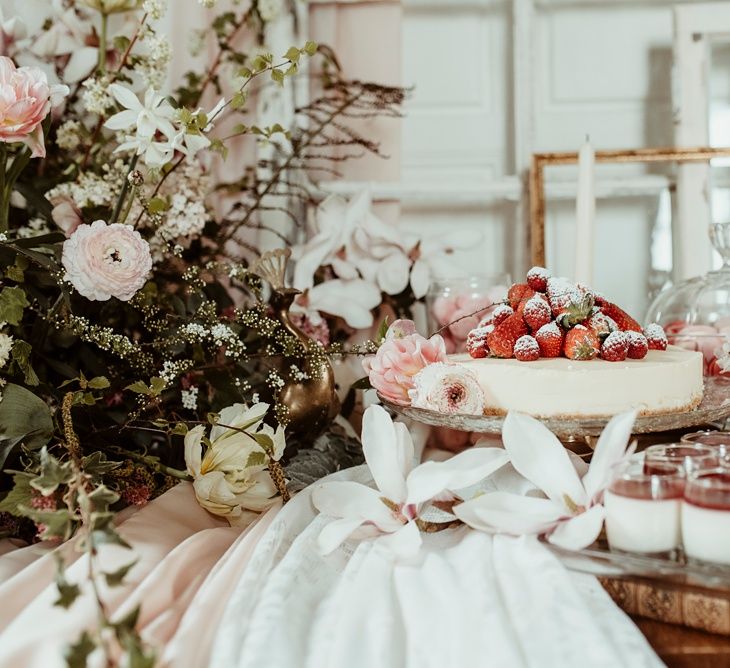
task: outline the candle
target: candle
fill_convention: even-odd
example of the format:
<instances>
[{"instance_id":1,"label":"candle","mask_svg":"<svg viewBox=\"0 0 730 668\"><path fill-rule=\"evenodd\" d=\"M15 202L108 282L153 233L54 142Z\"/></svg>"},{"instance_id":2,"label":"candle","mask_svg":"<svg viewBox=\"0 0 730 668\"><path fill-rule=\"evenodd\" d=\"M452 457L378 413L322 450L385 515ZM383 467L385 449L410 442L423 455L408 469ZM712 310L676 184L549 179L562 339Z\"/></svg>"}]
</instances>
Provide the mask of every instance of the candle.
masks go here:
<instances>
[{"instance_id":1,"label":"candle","mask_svg":"<svg viewBox=\"0 0 730 668\"><path fill-rule=\"evenodd\" d=\"M587 285L593 285L593 249L595 206L595 195L594 191L595 181L595 158L593 149L587 137L586 141L579 151L578 190L576 204L576 216L575 281Z\"/></svg>"}]
</instances>

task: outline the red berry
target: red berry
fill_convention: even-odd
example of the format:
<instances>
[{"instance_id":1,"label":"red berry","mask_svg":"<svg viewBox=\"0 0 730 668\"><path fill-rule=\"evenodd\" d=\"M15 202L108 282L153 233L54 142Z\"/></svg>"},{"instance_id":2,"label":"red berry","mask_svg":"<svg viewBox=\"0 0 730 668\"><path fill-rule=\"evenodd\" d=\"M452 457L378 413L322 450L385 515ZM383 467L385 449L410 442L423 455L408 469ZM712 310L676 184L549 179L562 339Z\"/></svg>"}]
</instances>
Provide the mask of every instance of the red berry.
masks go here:
<instances>
[{"instance_id":1,"label":"red berry","mask_svg":"<svg viewBox=\"0 0 730 668\"><path fill-rule=\"evenodd\" d=\"M521 315L515 312L494 328L494 329L487 337L487 343L492 354L501 358L511 358L513 355L514 344L520 337L528 333L527 327Z\"/></svg>"},{"instance_id":2,"label":"red berry","mask_svg":"<svg viewBox=\"0 0 730 668\"><path fill-rule=\"evenodd\" d=\"M563 332L554 321L542 326L536 333L535 337L540 349L540 356L544 358L555 358L561 356L563 341Z\"/></svg>"},{"instance_id":3,"label":"red berry","mask_svg":"<svg viewBox=\"0 0 730 668\"><path fill-rule=\"evenodd\" d=\"M655 323L654 323L647 326L643 332L647 340L649 350L666 350L668 343L666 335L662 327Z\"/></svg>"},{"instance_id":4,"label":"red berry","mask_svg":"<svg viewBox=\"0 0 730 668\"><path fill-rule=\"evenodd\" d=\"M522 335L516 342L514 346L514 356L517 360L526 362L538 360L540 356L540 348L538 343L535 338L529 335Z\"/></svg>"},{"instance_id":5,"label":"red berry","mask_svg":"<svg viewBox=\"0 0 730 668\"><path fill-rule=\"evenodd\" d=\"M628 351L627 356L631 359L643 359L647 354L649 347L646 337L641 333L633 331L630 331L626 333L628 337Z\"/></svg>"},{"instance_id":6,"label":"red berry","mask_svg":"<svg viewBox=\"0 0 730 668\"><path fill-rule=\"evenodd\" d=\"M488 326L479 327L470 331L467 337L466 344L467 351L472 358L484 358L488 356L490 352L487 340L487 336L494 328L493 324Z\"/></svg>"},{"instance_id":7,"label":"red berry","mask_svg":"<svg viewBox=\"0 0 730 668\"><path fill-rule=\"evenodd\" d=\"M536 292L525 283L520 283L518 284L513 284L508 291L508 300L511 307L516 311L521 302L524 302L533 296Z\"/></svg>"},{"instance_id":8,"label":"red berry","mask_svg":"<svg viewBox=\"0 0 730 668\"><path fill-rule=\"evenodd\" d=\"M596 334L586 327L582 325L578 325L567 332L564 342L563 349L565 356L574 360L590 360L596 357L600 351L600 342Z\"/></svg>"},{"instance_id":9,"label":"red berry","mask_svg":"<svg viewBox=\"0 0 730 668\"><path fill-rule=\"evenodd\" d=\"M604 300L600 307L601 312L614 320L620 330L625 331L631 331L642 332L641 327L637 322L637 321L616 305Z\"/></svg>"},{"instance_id":10,"label":"red berry","mask_svg":"<svg viewBox=\"0 0 730 668\"><path fill-rule=\"evenodd\" d=\"M500 304L496 306L490 315L491 317L491 324L497 326L502 322L508 317L514 313L513 308L508 304Z\"/></svg>"},{"instance_id":11,"label":"red berry","mask_svg":"<svg viewBox=\"0 0 730 668\"><path fill-rule=\"evenodd\" d=\"M590 316L593 309L593 294L589 290L571 283L566 278L548 278L547 287L547 298L551 307L553 316L562 327L568 329L582 322Z\"/></svg>"},{"instance_id":12,"label":"red berry","mask_svg":"<svg viewBox=\"0 0 730 668\"><path fill-rule=\"evenodd\" d=\"M548 280L551 276L551 272L543 267L535 266L527 272L527 283L529 287L538 292L545 292L547 288L547 284Z\"/></svg>"},{"instance_id":13,"label":"red berry","mask_svg":"<svg viewBox=\"0 0 730 668\"><path fill-rule=\"evenodd\" d=\"M552 314L550 306L544 299L537 295L535 295L526 302L522 314L525 322L534 333L544 325L550 322L552 318Z\"/></svg>"},{"instance_id":14,"label":"red berry","mask_svg":"<svg viewBox=\"0 0 730 668\"><path fill-rule=\"evenodd\" d=\"M590 329L603 341L610 333L618 330L619 329L616 323L613 319L599 311L590 316L587 321L583 323Z\"/></svg>"},{"instance_id":15,"label":"red berry","mask_svg":"<svg viewBox=\"0 0 730 668\"><path fill-rule=\"evenodd\" d=\"M629 340L627 334L621 331L614 331L607 336L601 348L601 356L604 360L613 362L625 360L627 356L629 347Z\"/></svg>"}]
</instances>

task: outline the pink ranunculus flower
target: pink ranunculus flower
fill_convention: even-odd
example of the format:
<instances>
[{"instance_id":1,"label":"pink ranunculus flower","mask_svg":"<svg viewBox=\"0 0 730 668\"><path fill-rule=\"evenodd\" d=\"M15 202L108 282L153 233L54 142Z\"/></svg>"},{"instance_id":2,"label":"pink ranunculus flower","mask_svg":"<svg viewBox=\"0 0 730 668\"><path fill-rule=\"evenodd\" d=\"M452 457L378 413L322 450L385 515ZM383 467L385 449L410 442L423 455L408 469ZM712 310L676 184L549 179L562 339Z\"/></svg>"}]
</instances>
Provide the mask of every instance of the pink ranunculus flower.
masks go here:
<instances>
[{"instance_id":1,"label":"pink ranunculus flower","mask_svg":"<svg viewBox=\"0 0 730 668\"><path fill-rule=\"evenodd\" d=\"M49 85L46 74L37 67L17 67L10 57L1 56L0 61L0 141L7 143L22 142L32 150L32 157L45 157L46 153L44 143L42 124L52 107L57 105L70 92L66 85Z\"/></svg>"},{"instance_id":2,"label":"pink ranunculus flower","mask_svg":"<svg viewBox=\"0 0 730 668\"><path fill-rule=\"evenodd\" d=\"M449 414L458 413L473 415L479 415L483 414L485 400L483 391L475 375L469 370L461 366L444 363L436 363L426 367L414 377L414 387L408 391L412 406Z\"/></svg>"},{"instance_id":3,"label":"pink ranunculus flower","mask_svg":"<svg viewBox=\"0 0 730 668\"><path fill-rule=\"evenodd\" d=\"M109 225L100 219L89 225L80 225L63 246L62 263L66 271L65 279L71 282L79 293L90 300L106 301L113 296L123 301L129 301L143 285L152 267L152 260L148 243L129 225L117 223Z\"/></svg>"},{"instance_id":4,"label":"pink ranunculus flower","mask_svg":"<svg viewBox=\"0 0 730 668\"><path fill-rule=\"evenodd\" d=\"M409 392L413 387L413 377L427 366L439 362L445 362L447 358L443 339L437 335L428 339L416 333L404 336L390 335L391 330L375 355L364 360L363 365L371 384L383 397L394 402L405 405L410 404ZM390 327L403 327L403 321L398 321Z\"/></svg>"}]
</instances>

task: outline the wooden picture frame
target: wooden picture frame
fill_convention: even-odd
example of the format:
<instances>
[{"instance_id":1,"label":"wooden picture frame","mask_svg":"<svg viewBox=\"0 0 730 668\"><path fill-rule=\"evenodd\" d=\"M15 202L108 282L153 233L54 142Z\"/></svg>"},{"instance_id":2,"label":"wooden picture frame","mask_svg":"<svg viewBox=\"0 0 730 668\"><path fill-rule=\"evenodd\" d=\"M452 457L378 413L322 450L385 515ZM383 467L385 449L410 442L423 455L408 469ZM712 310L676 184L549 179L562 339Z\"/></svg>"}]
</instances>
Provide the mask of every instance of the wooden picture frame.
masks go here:
<instances>
[{"instance_id":1,"label":"wooden picture frame","mask_svg":"<svg viewBox=\"0 0 730 668\"><path fill-rule=\"evenodd\" d=\"M554 152L532 154L529 178L529 232L531 264L535 266L545 266L546 259L545 248L545 213L546 207L545 184L545 168L551 166L578 164L578 152ZM653 148L595 151L595 163L655 163L659 162L696 163L706 162L719 157L730 157L730 148L713 148L709 147L691 148L667 147L669 148Z\"/></svg>"}]
</instances>

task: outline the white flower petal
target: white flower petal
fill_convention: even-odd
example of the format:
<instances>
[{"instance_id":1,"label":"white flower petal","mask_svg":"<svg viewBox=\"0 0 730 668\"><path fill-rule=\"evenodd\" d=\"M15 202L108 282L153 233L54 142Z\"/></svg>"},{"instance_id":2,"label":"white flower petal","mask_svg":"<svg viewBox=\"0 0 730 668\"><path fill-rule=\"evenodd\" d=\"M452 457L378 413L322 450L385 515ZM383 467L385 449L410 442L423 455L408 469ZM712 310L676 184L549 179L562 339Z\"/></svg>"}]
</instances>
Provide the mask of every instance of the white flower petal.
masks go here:
<instances>
[{"instance_id":1,"label":"white flower petal","mask_svg":"<svg viewBox=\"0 0 730 668\"><path fill-rule=\"evenodd\" d=\"M119 84L113 83L107 88L111 94L119 104L127 109L130 109L136 111L142 111L143 107L136 95L126 87Z\"/></svg>"},{"instance_id":2,"label":"white flower petal","mask_svg":"<svg viewBox=\"0 0 730 668\"><path fill-rule=\"evenodd\" d=\"M192 429L185 435L184 442L184 456L188 473L195 478L200 475L201 463L202 457L201 448L202 438L204 434L204 425L198 425Z\"/></svg>"},{"instance_id":3,"label":"white flower petal","mask_svg":"<svg viewBox=\"0 0 730 668\"><path fill-rule=\"evenodd\" d=\"M637 413L636 411L631 411L616 416L611 419L604 429L596 445L588 471L583 478L583 485L585 489L588 501L592 500L606 488L610 481L611 469L625 454Z\"/></svg>"},{"instance_id":4,"label":"white flower petal","mask_svg":"<svg viewBox=\"0 0 730 668\"><path fill-rule=\"evenodd\" d=\"M318 547L321 554L326 555L331 553L337 548L355 531L366 521L362 519L354 519L344 518L334 520L325 526L320 533L317 540Z\"/></svg>"},{"instance_id":5,"label":"white flower petal","mask_svg":"<svg viewBox=\"0 0 730 668\"><path fill-rule=\"evenodd\" d=\"M137 120L137 112L126 109L113 115L105 122L104 127L113 130L120 130L129 128L135 125Z\"/></svg>"},{"instance_id":6,"label":"white flower petal","mask_svg":"<svg viewBox=\"0 0 730 668\"><path fill-rule=\"evenodd\" d=\"M406 524L396 532L381 537L377 539L377 545L390 551L398 558L407 559L416 555L420 549L422 543L422 539L419 528L415 522L411 521Z\"/></svg>"},{"instance_id":7,"label":"white flower petal","mask_svg":"<svg viewBox=\"0 0 730 668\"><path fill-rule=\"evenodd\" d=\"M575 505L586 505L586 495L582 484L566 450L554 434L539 421L529 416L510 411L505 419L502 433L504 445L516 470L543 491L548 497L569 512L566 494Z\"/></svg>"},{"instance_id":8,"label":"white flower petal","mask_svg":"<svg viewBox=\"0 0 730 668\"><path fill-rule=\"evenodd\" d=\"M426 502L444 490L455 491L468 487L486 478L509 461L509 457L506 451L496 448L472 448L458 454L443 462L428 461L415 468L407 478L408 504L417 504Z\"/></svg>"},{"instance_id":9,"label":"white flower petal","mask_svg":"<svg viewBox=\"0 0 730 668\"><path fill-rule=\"evenodd\" d=\"M377 265L377 281L381 290L387 294L392 295L400 294L404 290L408 284L410 267L410 261L407 256L400 252L395 252L384 259Z\"/></svg>"},{"instance_id":10,"label":"white flower petal","mask_svg":"<svg viewBox=\"0 0 730 668\"><path fill-rule=\"evenodd\" d=\"M424 261L420 259L415 261L411 269L410 282L415 298L419 299L425 295L428 290L431 278L430 270L428 264Z\"/></svg>"},{"instance_id":11,"label":"white flower petal","mask_svg":"<svg viewBox=\"0 0 730 668\"><path fill-rule=\"evenodd\" d=\"M515 535L540 534L552 528L564 514L561 508L550 500L518 495L505 492L494 492L482 495L466 502L455 506L452 511L456 517L472 528L483 531Z\"/></svg>"},{"instance_id":12,"label":"white flower petal","mask_svg":"<svg viewBox=\"0 0 730 668\"><path fill-rule=\"evenodd\" d=\"M336 518L357 519L371 522L383 531L390 532L397 530L404 523L397 519L382 500L382 495L376 490L361 484L350 481L333 481L320 484L312 491L312 503L321 513Z\"/></svg>"},{"instance_id":13,"label":"white flower petal","mask_svg":"<svg viewBox=\"0 0 730 668\"><path fill-rule=\"evenodd\" d=\"M314 286L309 292L309 308L343 318L347 324L355 329L365 329L371 327L373 323L372 309L379 305L381 301L381 294L379 289L372 284L360 279L350 280L334 279Z\"/></svg>"},{"instance_id":14,"label":"white flower petal","mask_svg":"<svg viewBox=\"0 0 730 668\"><path fill-rule=\"evenodd\" d=\"M560 522L548 538L549 542L566 549L575 550L585 549L597 539L602 527L605 514L605 510L602 505L595 505L587 511L567 520Z\"/></svg>"},{"instance_id":15,"label":"white flower petal","mask_svg":"<svg viewBox=\"0 0 730 668\"><path fill-rule=\"evenodd\" d=\"M385 497L398 503L403 503L407 497L406 477L412 465L413 448L410 436L402 427L396 427L387 412L380 406L371 406L364 412L362 428L362 445L365 458L377 486ZM410 455L412 461L406 461Z\"/></svg>"}]
</instances>

